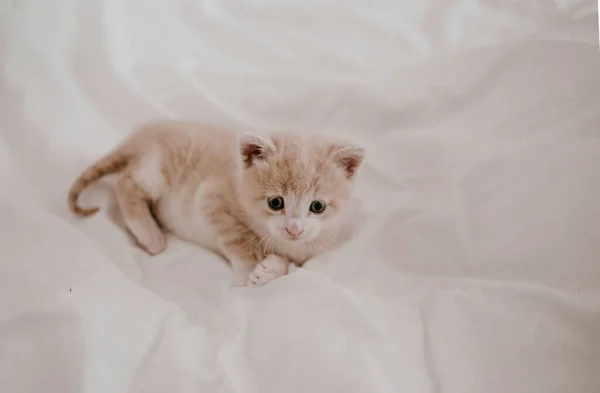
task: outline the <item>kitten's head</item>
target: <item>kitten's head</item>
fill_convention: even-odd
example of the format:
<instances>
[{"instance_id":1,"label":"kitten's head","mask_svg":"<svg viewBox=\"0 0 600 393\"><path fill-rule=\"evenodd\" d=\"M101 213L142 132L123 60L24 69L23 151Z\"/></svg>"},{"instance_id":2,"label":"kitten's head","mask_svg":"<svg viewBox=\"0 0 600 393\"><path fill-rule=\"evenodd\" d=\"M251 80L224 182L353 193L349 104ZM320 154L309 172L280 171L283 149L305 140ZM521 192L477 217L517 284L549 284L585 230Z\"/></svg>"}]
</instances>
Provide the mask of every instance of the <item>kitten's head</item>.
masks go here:
<instances>
[{"instance_id":1,"label":"kitten's head","mask_svg":"<svg viewBox=\"0 0 600 393\"><path fill-rule=\"evenodd\" d=\"M351 195L352 183L365 155L363 148L313 135L274 134L268 137L248 134L244 134L239 137L239 151L242 167L242 193L246 201L245 205L252 217L261 221L262 225L271 237L281 242L296 244L315 242L321 237L327 237L329 232L339 224L338 219Z\"/></svg>"}]
</instances>

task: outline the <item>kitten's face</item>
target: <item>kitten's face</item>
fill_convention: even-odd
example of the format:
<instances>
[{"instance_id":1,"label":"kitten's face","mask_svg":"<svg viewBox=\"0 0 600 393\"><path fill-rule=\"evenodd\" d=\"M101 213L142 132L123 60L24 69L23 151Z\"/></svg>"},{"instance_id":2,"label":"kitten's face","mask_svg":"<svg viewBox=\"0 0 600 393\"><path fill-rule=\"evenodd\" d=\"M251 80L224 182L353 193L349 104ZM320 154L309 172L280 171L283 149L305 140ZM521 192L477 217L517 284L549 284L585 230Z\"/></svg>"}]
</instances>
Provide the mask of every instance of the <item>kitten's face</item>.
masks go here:
<instances>
[{"instance_id":1,"label":"kitten's face","mask_svg":"<svg viewBox=\"0 0 600 393\"><path fill-rule=\"evenodd\" d=\"M302 136L281 134L268 138L246 135L241 136L239 144L243 163L242 176L243 192L247 197L247 208L251 210L252 216L261 220L270 237L279 242L290 244L318 243L321 239L325 241L329 231L339 224L338 220L350 195L353 178L364 157L364 149L327 140L317 136Z\"/></svg>"}]
</instances>

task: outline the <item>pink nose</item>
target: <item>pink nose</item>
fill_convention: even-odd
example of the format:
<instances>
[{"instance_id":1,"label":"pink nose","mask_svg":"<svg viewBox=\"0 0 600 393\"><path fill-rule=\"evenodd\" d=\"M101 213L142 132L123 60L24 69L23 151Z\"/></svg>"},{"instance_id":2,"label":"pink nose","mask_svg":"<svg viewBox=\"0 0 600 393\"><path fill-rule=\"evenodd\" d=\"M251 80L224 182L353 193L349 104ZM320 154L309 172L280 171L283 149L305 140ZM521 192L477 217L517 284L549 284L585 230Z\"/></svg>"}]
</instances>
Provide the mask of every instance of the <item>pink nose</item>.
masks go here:
<instances>
[{"instance_id":1,"label":"pink nose","mask_svg":"<svg viewBox=\"0 0 600 393\"><path fill-rule=\"evenodd\" d=\"M293 224L288 227L286 227L286 229L287 233L294 237L296 237L300 235L303 231L298 225L294 224Z\"/></svg>"}]
</instances>

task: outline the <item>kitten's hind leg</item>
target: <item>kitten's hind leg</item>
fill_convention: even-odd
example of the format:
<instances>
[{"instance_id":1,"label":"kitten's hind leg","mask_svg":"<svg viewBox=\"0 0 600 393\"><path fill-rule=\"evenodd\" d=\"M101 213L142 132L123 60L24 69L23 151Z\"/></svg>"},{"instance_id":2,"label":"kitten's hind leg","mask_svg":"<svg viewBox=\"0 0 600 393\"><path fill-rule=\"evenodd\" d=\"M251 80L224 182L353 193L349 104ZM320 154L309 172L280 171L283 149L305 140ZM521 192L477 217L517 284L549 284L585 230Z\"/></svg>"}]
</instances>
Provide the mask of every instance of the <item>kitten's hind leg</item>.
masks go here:
<instances>
[{"instance_id":1,"label":"kitten's hind leg","mask_svg":"<svg viewBox=\"0 0 600 393\"><path fill-rule=\"evenodd\" d=\"M152 214L150 208L151 198L135 181L129 171L123 174L117 183L115 191L122 216L128 229L136 240L140 247L150 254L155 255L163 251L166 245L166 238Z\"/></svg>"}]
</instances>

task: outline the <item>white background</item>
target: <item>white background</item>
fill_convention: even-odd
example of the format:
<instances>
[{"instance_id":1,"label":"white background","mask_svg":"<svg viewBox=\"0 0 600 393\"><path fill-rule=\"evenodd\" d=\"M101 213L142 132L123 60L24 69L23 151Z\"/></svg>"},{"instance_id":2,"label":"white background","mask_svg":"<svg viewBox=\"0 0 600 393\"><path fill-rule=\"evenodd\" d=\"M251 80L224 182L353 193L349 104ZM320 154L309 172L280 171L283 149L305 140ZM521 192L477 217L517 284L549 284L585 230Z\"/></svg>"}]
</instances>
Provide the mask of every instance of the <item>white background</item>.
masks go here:
<instances>
[{"instance_id":1,"label":"white background","mask_svg":"<svg viewBox=\"0 0 600 393\"><path fill-rule=\"evenodd\" d=\"M487 1L301 1L17 0L3 3L1 20L0 139L0 392L224 392L291 393L298 392L591 393L600 391L600 99L597 8L593 1L541 0ZM101 213L87 220L75 219L66 208L66 192L76 175L125 136L134 125L161 117L186 118L242 129L307 128L354 138L368 146L369 154L358 181L358 192L370 213L359 239L336 252L320 257L303 270L259 289L231 289L231 272L220 259L196 247L171 238L166 254L151 258L135 247L122 229L110 187L99 185L84 193L82 204L101 204Z\"/></svg>"}]
</instances>

